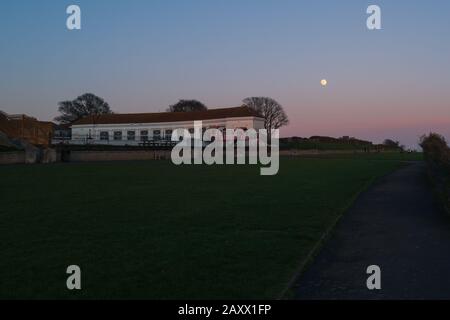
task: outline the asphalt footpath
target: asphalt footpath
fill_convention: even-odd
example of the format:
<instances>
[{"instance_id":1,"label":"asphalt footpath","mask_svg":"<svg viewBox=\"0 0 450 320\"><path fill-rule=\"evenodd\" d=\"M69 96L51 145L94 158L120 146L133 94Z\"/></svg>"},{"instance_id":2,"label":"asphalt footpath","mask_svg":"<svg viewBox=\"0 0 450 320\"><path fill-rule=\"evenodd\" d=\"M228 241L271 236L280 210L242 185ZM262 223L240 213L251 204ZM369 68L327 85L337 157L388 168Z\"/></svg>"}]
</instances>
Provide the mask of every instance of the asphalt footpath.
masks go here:
<instances>
[{"instance_id":1,"label":"asphalt footpath","mask_svg":"<svg viewBox=\"0 0 450 320\"><path fill-rule=\"evenodd\" d=\"M405 167L381 179L359 197L354 204L337 225L332 235L313 262L297 281L294 290L296 299L306 300L327 299L450 299L450 218L441 208L434 195L426 174L426 166L422 163L416 163ZM367 285L367 267L375 264L381 268L381 290L368 290Z\"/></svg>"}]
</instances>

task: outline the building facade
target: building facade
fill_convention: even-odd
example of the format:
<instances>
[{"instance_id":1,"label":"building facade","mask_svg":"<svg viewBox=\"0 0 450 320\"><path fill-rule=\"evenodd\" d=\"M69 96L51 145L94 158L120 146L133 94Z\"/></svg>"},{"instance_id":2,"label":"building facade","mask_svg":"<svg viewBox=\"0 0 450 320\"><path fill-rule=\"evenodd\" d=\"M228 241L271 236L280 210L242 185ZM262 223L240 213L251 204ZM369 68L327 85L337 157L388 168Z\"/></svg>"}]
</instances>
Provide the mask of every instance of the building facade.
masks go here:
<instances>
[{"instance_id":1,"label":"building facade","mask_svg":"<svg viewBox=\"0 0 450 320\"><path fill-rule=\"evenodd\" d=\"M154 113L128 114L109 114L90 116L79 120L71 125L72 134L70 144L86 144L128 146L137 146L152 143L157 144L171 141L171 137L174 130L179 129L186 129L193 133L194 121L202 121L203 130L213 128L221 130L230 129L254 129L258 130L264 128L264 119L247 107L212 109L207 111L193 112L176 112Z\"/></svg>"},{"instance_id":2,"label":"building facade","mask_svg":"<svg viewBox=\"0 0 450 320\"><path fill-rule=\"evenodd\" d=\"M22 114L16 115L10 115L0 111L0 130L11 139L19 139L24 140L34 145L47 147L50 144L53 133L53 122L38 121L37 119Z\"/></svg>"}]
</instances>

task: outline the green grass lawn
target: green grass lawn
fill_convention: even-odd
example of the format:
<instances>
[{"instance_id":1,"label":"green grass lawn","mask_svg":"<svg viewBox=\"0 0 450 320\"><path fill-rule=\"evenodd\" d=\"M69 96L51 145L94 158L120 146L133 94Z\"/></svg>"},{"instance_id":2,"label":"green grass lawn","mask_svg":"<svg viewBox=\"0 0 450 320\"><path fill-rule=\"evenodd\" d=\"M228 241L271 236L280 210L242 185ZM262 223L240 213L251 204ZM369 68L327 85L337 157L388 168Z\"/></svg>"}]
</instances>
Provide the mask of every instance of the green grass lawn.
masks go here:
<instances>
[{"instance_id":1,"label":"green grass lawn","mask_svg":"<svg viewBox=\"0 0 450 320\"><path fill-rule=\"evenodd\" d=\"M392 157L385 158L356 157L335 159L282 159L279 174L273 177L261 177L257 166L176 166L164 161L85 164L67 164L0 167L0 192L1 196L0 219L0 298L56 298L60 299L123 298L165 299L274 298L278 296L308 253L328 226L350 205L356 195L376 178L401 166L400 159ZM82 268L82 291L72 293L66 289L66 267L73 264Z\"/></svg>"}]
</instances>

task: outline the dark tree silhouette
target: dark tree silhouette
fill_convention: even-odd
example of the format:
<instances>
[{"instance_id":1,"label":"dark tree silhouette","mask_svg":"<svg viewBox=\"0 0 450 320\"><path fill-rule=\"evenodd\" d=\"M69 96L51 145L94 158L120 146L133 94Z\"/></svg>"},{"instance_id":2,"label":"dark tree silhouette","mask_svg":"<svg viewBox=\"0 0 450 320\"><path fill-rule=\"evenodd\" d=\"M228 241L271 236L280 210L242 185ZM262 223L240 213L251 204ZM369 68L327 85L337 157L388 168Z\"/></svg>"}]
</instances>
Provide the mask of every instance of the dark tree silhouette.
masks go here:
<instances>
[{"instance_id":1,"label":"dark tree silhouette","mask_svg":"<svg viewBox=\"0 0 450 320\"><path fill-rule=\"evenodd\" d=\"M209 109L204 105L204 104L199 101L195 100L180 100L179 102L175 104L170 106L167 110L169 112L186 112L201 111L205 111Z\"/></svg>"},{"instance_id":2,"label":"dark tree silhouette","mask_svg":"<svg viewBox=\"0 0 450 320\"><path fill-rule=\"evenodd\" d=\"M278 102L271 98L267 97L251 97L243 100L244 105L252 109L262 116L265 120L265 127L269 132L274 129L278 129L283 126L288 124L289 122L288 118L282 107Z\"/></svg>"},{"instance_id":3,"label":"dark tree silhouette","mask_svg":"<svg viewBox=\"0 0 450 320\"><path fill-rule=\"evenodd\" d=\"M396 149L398 149L402 151L405 151L406 147L403 145L401 145L399 141L395 141L391 139L385 139L383 143L383 145L389 148Z\"/></svg>"},{"instance_id":4,"label":"dark tree silhouette","mask_svg":"<svg viewBox=\"0 0 450 320\"><path fill-rule=\"evenodd\" d=\"M435 133L431 133L428 135L423 135L420 139L419 144L423 150L426 160L427 160L440 165L444 165L450 168L450 149L447 144L447 142L443 136L439 134Z\"/></svg>"},{"instance_id":5,"label":"dark tree silhouette","mask_svg":"<svg viewBox=\"0 0 450 320\"><path fill-rule=\"evenodd\" d=\"M400 142L399 141L395 141L391 139L385 139L383 143L383 145L390 147L397 148L401 147L400 146Z\"/></svg>"},{"instance_id":6,"label":"dark tree silhouette","mask_svg":"<svg viewBox=\"0 0 450 320\"><path fill-rule=\"evenodd\" d=\"M62 124L69 124L80 119L89 115L109 114L112 113L109 104L99 97L95 95L90 93L86 93L78 97L72 101L63 101L58 103L58 110L62 114L54 119Z\"/></svg>"}]
</instances>

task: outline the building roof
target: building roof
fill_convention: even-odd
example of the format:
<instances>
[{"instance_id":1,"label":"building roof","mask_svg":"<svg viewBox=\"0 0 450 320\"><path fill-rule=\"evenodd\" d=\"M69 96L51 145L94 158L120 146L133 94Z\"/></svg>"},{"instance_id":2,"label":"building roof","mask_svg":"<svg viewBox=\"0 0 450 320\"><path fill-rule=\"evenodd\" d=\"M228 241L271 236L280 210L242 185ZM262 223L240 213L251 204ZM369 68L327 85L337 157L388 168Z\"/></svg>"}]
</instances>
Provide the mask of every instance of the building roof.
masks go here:
<instances>
[{"instance_id":1,"label":"building roof","mask_svg":"<svg viewBox=\"0 0 450 320\"><path fill-rule=\"evenodd\" d=\"M144 123L159 123L172 122L193 121L219 119L245 117L261 117L253 110L245 106L230 108L211 109L206 111L188 112L175 112L153 113L118 114L113 114L91 115L76 121L72 125L112 124Z\"/></svg>"}]
</instances>

